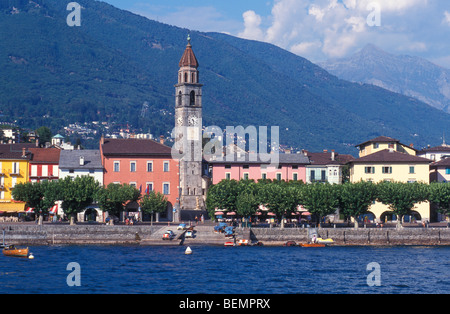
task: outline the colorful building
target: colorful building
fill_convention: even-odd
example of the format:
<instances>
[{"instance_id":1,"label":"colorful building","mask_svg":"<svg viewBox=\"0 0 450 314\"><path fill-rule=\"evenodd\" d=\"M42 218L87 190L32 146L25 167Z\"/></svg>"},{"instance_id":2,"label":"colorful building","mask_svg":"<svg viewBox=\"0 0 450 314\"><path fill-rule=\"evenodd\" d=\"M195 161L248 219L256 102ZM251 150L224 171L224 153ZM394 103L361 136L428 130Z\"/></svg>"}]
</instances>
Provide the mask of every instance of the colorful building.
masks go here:
<instances>
[{"instance_id":1,"label":"colorful building","mask_svg":"<svg viewBox=\"0 0 450 314\"><path fill-rule=\"evenodd\" d=\"M429 168L431 161L425 158L415 156L416 150L397 141L385 141L386 137L381 137L381 141L374 140L368 141L369 145L363 145L360 151L365 151L364 156L354 160L350 161L350 181L354 183L361 181L370 181L376 183L384 181L408 182L411 183L416 182L429 183ZM388 206L376 201L369 210L376 218L382 221L391 219L392 213ZM427 201L416 205L413 211L414 216L419 220L430 220L430 205ZM381 145L388 148L380 150ZM374 144L378 144L377 148Z\"/></svg>"},{"instance_id":2,"label":"colorful building","mask_svg":"<svg viewBox=\"0 0 450 314\"><path fill-rule=\"evenodd\" d=\"M414 148L412 144L408 145L402 144L399 140L389 137L383 136L378 137L355 146L359 149L359 157L363 157L383 150L387 150L392 149L395 151L415 156L417 154L418 150Z\"/></svg>"},{"instance_id":3,"label":"colorful building","mask_svg":"<svg viewBox=\"0 0 450 314\"><path fill-rule=\"evenodd\" d=\"M27 149L30 147L35 147L35 144L0 144L0 151L0 212L5 213L10 213L25 212L25 203L13 201L12 192L16 185L21 183L25 183L29 181L29 164L32 154Z\"/></svg>"},{"instance_id":4,"label":"colorful building","mask_svg":"<svg viewBox=\"0 0 450 314\"><path fill-rule=\"evenodd\" d=\"M178 161L172 158L172 149L164 144L152 140L142 139L106 139L102 138L100 144L101 161L105 170L104 177L104 185L106 186L111 183L124 184L132 185L141 190L142 195L151 191L159 192L165 195L169 202L167 215L162 215L162 217L166 216L171 220L172 210L173 206L178 202L179 192L179 174Z\"/></svg>"},{"instance_id":5,"label":"colorful building","mask_svg":"<svg viewBox=\"0 0 450 314\"><path fill-rule=\"evenodd\" d=\"M283 180L288 181L301 181L306 182L306 165L310 163L308 157L302 154L279 154L279 161L277 164L273 164L269 161L261 161L258 157L256 160L252 160L248 154L243 154L241 159L236 153L231 160L230 162L226 157L220 158L222 160L208 160L212 175L212 184L216 184L225 179L238 181L242 179L247 179L257 181L260 179Z\"/></svg>"},{"instance_id":6,"label":"colorful building","mask_svg":"<svg viewBox=\"0 0 450 314\"><path fill-rule=\"evenodd\" d=\"M38 148L30 148L29 151L31 152L32 156L29 162L29 178L31 182L38 182L46 180L52 181L53 180L57 180L59 177L59 168L60 154L61 150L57 148Z\"/></svg>"}]
</instances>

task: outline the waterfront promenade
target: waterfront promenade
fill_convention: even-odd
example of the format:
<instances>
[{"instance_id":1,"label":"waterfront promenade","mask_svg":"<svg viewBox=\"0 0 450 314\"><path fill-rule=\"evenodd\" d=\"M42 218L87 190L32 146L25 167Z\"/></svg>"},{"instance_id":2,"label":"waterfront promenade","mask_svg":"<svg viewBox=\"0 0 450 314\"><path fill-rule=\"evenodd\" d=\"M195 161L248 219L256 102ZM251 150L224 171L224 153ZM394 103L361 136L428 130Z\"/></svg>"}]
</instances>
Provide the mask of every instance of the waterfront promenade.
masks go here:
<instances>
[{"instance_id":1,"label":"waterfront promenade","mask_svg":"<svg viewBox=\"0 0 450 314\"><path fill-rule=\"evenodd\" d=\"M82 223L73 226L63 223L46 223L40 226L33 223L0 223L0 230L5 230L5 242L9 244L24 245L93 245L150 245L160 246L175 245L221 245L230 240L225 238L223 234L218 234L213 232L215 224L209 221L195 225L195 238L185 238L185 232L177 229L178 224L165 222L150 224L144 223L132 225L117 224L112 226L102 224ZM245 239L251 242L259 242L266 246L280 246L289 241L300 243L306 243L312 231L317 231L319 237L333 239L336 246L384 246L407 245L450 245L450 230L445 223L436 223L424 227L418 224L405 224L403 228L397 230L394 224L388 224L381 228L376 228L370 225L366 227L362 226L358 229L351 228L344 228L343 225L329 226L322 228L282 228L277 227L235 228L236 239ZM168 230L172 230L175 234L175 238L171 240L162 240L162 235Z\"/></svg>"}]
</instances>

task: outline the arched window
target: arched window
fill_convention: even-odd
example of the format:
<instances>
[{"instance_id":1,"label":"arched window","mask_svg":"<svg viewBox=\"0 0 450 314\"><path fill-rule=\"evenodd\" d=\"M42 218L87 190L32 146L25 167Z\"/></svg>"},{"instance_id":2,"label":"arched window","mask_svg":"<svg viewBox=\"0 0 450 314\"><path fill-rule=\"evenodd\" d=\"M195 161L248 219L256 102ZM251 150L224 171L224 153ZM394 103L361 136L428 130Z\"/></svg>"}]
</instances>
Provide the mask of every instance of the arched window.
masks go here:
<instances>
[{"instance_id":1,"label":"arched window","mask_svg":"<svg viewBox=\"0 0 450 314\"><path fill-rule=\"evenodd\" d=\"M193 91L191 91L190 96L190 106L194 106L195 104L195 92Z\"/></svg>"},{"instance_id":2,"label":"arched window","mask_svg":"<svg viewBox=\"0 0 450 314\"><path fill-rule=\"evenodd\" d=\"M179 93L177 97L177 106L182 106L182 93L180 90Z\"/></svg>"}]
</instances>

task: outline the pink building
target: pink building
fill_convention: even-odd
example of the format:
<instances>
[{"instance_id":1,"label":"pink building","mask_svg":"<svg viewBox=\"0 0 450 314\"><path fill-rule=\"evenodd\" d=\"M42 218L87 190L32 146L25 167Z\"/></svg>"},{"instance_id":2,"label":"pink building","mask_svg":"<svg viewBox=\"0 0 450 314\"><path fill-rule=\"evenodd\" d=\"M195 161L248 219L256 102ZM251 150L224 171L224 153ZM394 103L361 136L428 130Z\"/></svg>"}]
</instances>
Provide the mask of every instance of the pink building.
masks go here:
<instances>
[{"instance_id":1,"label":"pink building","mask_svg":"<svg viewBox=\"0 0 450 314\"><path fill-rule=\"evenodd\" d=\"M309 164L309 158L301 154L279 154L279 160L278 165L271 165L270 162L263 162L259 159L255 161L250 161L247 154L243 156L242 162L239 158L234 158L234 161L227 161L225 157L221 158L224 160L210 160L209 163L212 175L212 184L216 184L225 179L238 181L242 179L246 179L258 181L260 179L284 180L287 181L301 181L306 182L306 165Z\"/></svg>"}]
</instances>

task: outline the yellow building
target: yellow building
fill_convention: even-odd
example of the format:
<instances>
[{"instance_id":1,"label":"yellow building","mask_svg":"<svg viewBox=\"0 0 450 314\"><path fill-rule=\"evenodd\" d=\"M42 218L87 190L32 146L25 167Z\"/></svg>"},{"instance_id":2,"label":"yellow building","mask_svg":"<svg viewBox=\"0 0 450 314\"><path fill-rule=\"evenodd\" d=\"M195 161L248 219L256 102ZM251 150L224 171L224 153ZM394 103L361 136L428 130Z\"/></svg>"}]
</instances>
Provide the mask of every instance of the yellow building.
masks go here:
<instances>
[{"instance_id":1,"label":"yellow building","mask_svg":"<svg viewBox=\"0 0 450 314\"><path fill-rule=\"evenodd\" d=\"M429 169L431 160L424 158L415 156L416 150L397 141L384 141L378 142L373 140L359 145L361 157L350 162L350 181L354 183L361 181L370 181L376 183L384 181L411 182L416 182L429 183ZM392 212L387 206L376 201L368 210L380 221L390 220ZM430 204L427 202L417 204L413 210L416 218L420 220L430 220ZM381 137L385 140L390 138Z\"/></svg>"},{"instance_id":2,"label":"yellow building","mask_svg":"<svg viewBox=\"0 0 450 314\"><path fill-rule=\"evenodd\" d=\"M17 212L21 212L25 211L25 204L21 202L15 202L12 197L12 191L17 184L29 182L29 162L31 155L27 150L25 145L15 144L2 144L0 147L0 171L1 169L0 178L0 212L6 213Z\"/></svg>"},{"instance_id":3,"label":"yellow building","mask_svg":"<svg viewBox=\"0 0 450 314\"><path fill-rule=\"evenodd\" d=\"M409 145L401 144L399 140L389 137L381 136L365 142L357 145L359 149L359 157L363 157L380 151L388 149L392 149L395 151L416 156L417 150L413 148L413 144Z\"/></svg>"}]
</instances>

